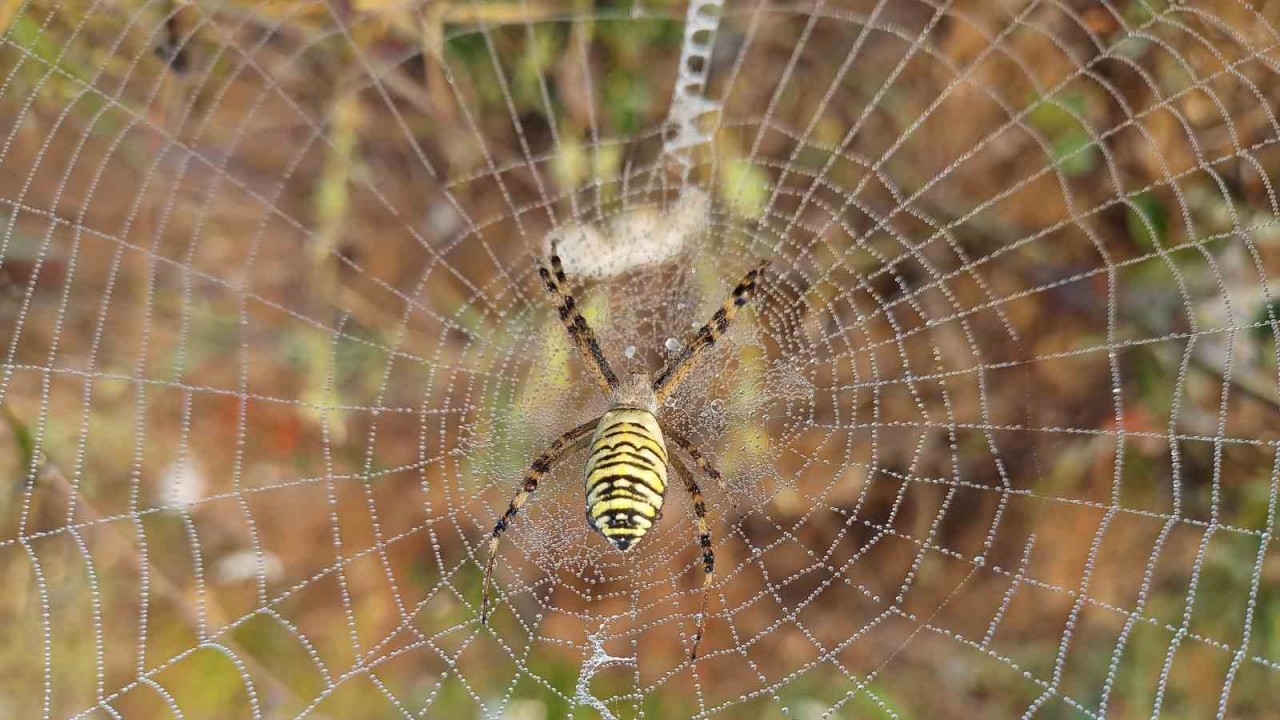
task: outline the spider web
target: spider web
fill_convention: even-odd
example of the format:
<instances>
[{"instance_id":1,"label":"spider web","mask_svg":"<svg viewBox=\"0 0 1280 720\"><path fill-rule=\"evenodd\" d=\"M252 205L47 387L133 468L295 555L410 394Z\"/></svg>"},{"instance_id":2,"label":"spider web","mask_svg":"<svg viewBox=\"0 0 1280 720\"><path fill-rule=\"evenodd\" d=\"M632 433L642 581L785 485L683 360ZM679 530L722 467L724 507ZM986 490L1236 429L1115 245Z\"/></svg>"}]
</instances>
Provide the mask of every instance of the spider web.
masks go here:
<instances>
[{"instance_id":1,"label":"spider web","mask_svg":"<svg viewBox=\"0 0 1280 720\"><path fill-rule=\"evenodd\" d=\"M1264 717L1280 698L1280 453L1277 196L1280 5L1274 2L1075 1L649 2L28 2L0 4L0 318L4 328L0 516L0 715L7 717L886 717ZM617 553L586 528L579 455L556 467L502 541L491 625L478 623L484 540L531 459L559 434L606 408L537 282L532 260L558 241L575 292L615 369L658 371L759 257L772 260L759 298L659 414L693 440L726 475L725 488L704 481L718 560L701 659L687 661L701 599L701 566L690 502L673 488L664 519L633 552Z\"/></svg>"}]
</instances>

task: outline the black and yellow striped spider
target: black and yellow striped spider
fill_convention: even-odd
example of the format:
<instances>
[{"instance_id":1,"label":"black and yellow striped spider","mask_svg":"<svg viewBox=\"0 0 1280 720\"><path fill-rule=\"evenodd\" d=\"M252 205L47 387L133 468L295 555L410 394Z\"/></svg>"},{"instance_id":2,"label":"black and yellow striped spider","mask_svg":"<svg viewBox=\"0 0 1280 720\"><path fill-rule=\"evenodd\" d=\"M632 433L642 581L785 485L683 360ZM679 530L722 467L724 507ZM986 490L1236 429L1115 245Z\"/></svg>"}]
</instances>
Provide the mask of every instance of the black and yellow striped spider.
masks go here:
<instances>
[{"instance_id":1,"label":"black and yellow striped spider","mask_svg":"<svg viewBox=\"0 0 1280 720\"><path fill-rule=\"evenodd\" d=\"M589 444L590 452L584 469L588 523L622 552L635 546L660 518L667 481L668 464L679 474L692 500L703 555L704 585L702 604L690 658L695 660L702 637L715 560L703 497L691 471L677 456L668 455L663 428L656 416L659 407L676 390L702 356L729 327L738 310L754 299L757 281L769 263L763 261L745 275L707 324L701 327L692 342L653 379L643 372L633 372L623 381L617 377L604 356L596 338L566 287L567 280L559 257L553 245L549 269L539 261L539 275L557 304L558 313L572 340L611 403L607 412L564 433L527 469L522 486L495 525L489 541L481 601L481 623L487 623L490 582L500 538L542 480L563 458ZM700 471L719 484L722 476L689 440L667 428L665 435L693 461Z\"/></svg>"}]
</instances>

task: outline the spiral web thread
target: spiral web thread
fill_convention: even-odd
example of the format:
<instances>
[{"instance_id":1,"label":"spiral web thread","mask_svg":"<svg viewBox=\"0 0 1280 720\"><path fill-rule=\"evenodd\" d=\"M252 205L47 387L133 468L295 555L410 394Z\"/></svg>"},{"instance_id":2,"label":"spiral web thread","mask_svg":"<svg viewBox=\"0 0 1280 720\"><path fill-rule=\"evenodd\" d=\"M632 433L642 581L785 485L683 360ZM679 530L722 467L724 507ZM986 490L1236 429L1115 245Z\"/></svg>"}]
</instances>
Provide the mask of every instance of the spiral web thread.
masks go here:
<instances>
[{"instance_id":1,"label":"spiral web thread","mask_svg":"<svg viewBox=\"0 0 1280 720\"><path fill-rule=\"evenodd\" d=\"M0 717L1210 717L1266 718L1280 699L1280 409L1277 328L1280 6L1273 2L952 1L605 3L19 2L0 6L0 306L6 486L0 506ZM687 660L701 597L701 567L690 502L673 486L663 521L629 554L614 552L584 524L580 455L555 468L503 540L491 626L477 622L484 540L531 459L559 434L605 408L536 281L532 261L554 240L614 368L657 371L759 257L772 260L761 296L659 415L701 447L727 478L724 489L704 481L718 560L702 658Z\"/></svg>"}]
</instances>

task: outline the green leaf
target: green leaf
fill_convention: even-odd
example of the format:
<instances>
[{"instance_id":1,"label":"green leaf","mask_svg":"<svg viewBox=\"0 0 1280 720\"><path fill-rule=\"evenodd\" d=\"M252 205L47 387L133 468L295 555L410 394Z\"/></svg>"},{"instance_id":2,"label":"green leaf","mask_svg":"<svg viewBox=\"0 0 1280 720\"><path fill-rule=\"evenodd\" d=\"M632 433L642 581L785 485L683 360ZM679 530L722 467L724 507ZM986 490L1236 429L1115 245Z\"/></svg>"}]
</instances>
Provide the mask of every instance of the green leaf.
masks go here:
<instances>
[{"instance_id":1,"label":"green leaf","mask_svg":"<svg viewBox=\"0 0 1280 720\"><path fill-rule=\"evenodd\" d=\"M648 81L645 74L622 70L614 70L607 75L604 93L605 97L604 110L610 127L624 134L631 134L640 128L642 118L652 99Z\"/></svg>"},{"instance_id":2,"label":"green leaf","mask_svg":"<svg viewBox=\"0 0 1280 720\"><path fill-rule=\"evenodd\" d=\"M3 412L5 420L8 425L20 452L22 465L19 472L25 473L31 467L35 452L35 444L34 437L28 425L19 418L7 404L0 404L0 412Z\"/></svg>"},{"instance_id":3,"label":"green leaf","mask_svg":"<svg viewBox=\"0 0 1280 720\"><path fill-rule=\"evenodd\" d=\"M1145 250L1152 250L1163 244L1166 236L1168 220L1164 207L1156 196L1148 191L1131 197L1127 209L1127 228L1130 239L1136 246Z\"/></svg>"},{"instance_id":4,"label":"green leaf","mask_svg":"<svg viewBox=\"0 0 1280 720\"><path fill-rule=\"evenodd\" d=\"M1100 151L1087 132L1071 132L1056 139L1052 144L1053 158L1056 165L1069 177L1077 177L1086 175L1093 171L1098 165L1100 160Z\"/></svg>"},{"instance_id":5,"label":"green leaf","mask_svg":"<svg viewBox=\"0 0 1280 720\"><path fill-rule=\"evenodd\" d=\"M1260 344L1270 344L1274 342L1273 338L1275 331L1272 323L1280 323L1280 299L1273 299L1268 303L1261 305L1254 318L1251 333Z\"/></svg>"},{"instance_id":6,"label":"green leaf","mask_svg":"<svg viewBox=\"0 0 1280 720\"><path fill-rule=\"evenodd\" d=\"M1084 95L1073 93L1053 97L1036 99L1027 116L1029 122L1033 127L1050 136L1057 136L1067 131L1077 131L1083 129L1078 118L1086 114L1086 99Z\"/></svg>"},{"instance_id":7,"label":"green leaf","mask_svg":"<svg viewBox=\"0 0 1280 720\"><path fill-rule=\"evenodd\" d=\"M1100 163L1101 153L1088 126L1082 120L1087 114L1088 98L1080 93L1066 93L1052 97L1036 99L1027 115L1030 125L1048 140L1053 161L1068 177L1079 177L1091 173Z\"/></svg>"}]
</instances>

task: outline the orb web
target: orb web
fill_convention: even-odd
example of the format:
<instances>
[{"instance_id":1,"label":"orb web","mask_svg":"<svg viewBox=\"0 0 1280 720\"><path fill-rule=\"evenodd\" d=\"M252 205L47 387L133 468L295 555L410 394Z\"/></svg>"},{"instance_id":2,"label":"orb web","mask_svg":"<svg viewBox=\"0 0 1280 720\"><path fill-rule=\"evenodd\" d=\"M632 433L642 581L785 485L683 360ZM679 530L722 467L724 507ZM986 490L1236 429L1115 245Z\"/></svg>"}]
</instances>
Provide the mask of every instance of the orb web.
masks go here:
<instances>
[{"instance_id":1,"label":"orb web","mask_svg":"<svg viewBox=\"0 0 1280 720\"><path fill-rule=\"evenodd\" d=\"M1279 9L1275 3L1142 1L542 2L26 2L0 6L0 299L6 492L0 494L1 715L17 717L1264 717L1280 696L1280 570L1275 538L1280 480L1276 190ZM655 372L684 348L747 268L770 260L759 296L658 413L664 426L690 438L725 475L723 487L704 479L717 561L700 658L688 660L701 606L702 567L691 503L676 485L661 521L633 551L616 553L585 524L581 453L554 467L502 540L491 623L478 622L486 539L533 458L561 433L608 408L538 281L533 261L556 246L572 289L615 370Z\"/></svg>"}]
</instances>

